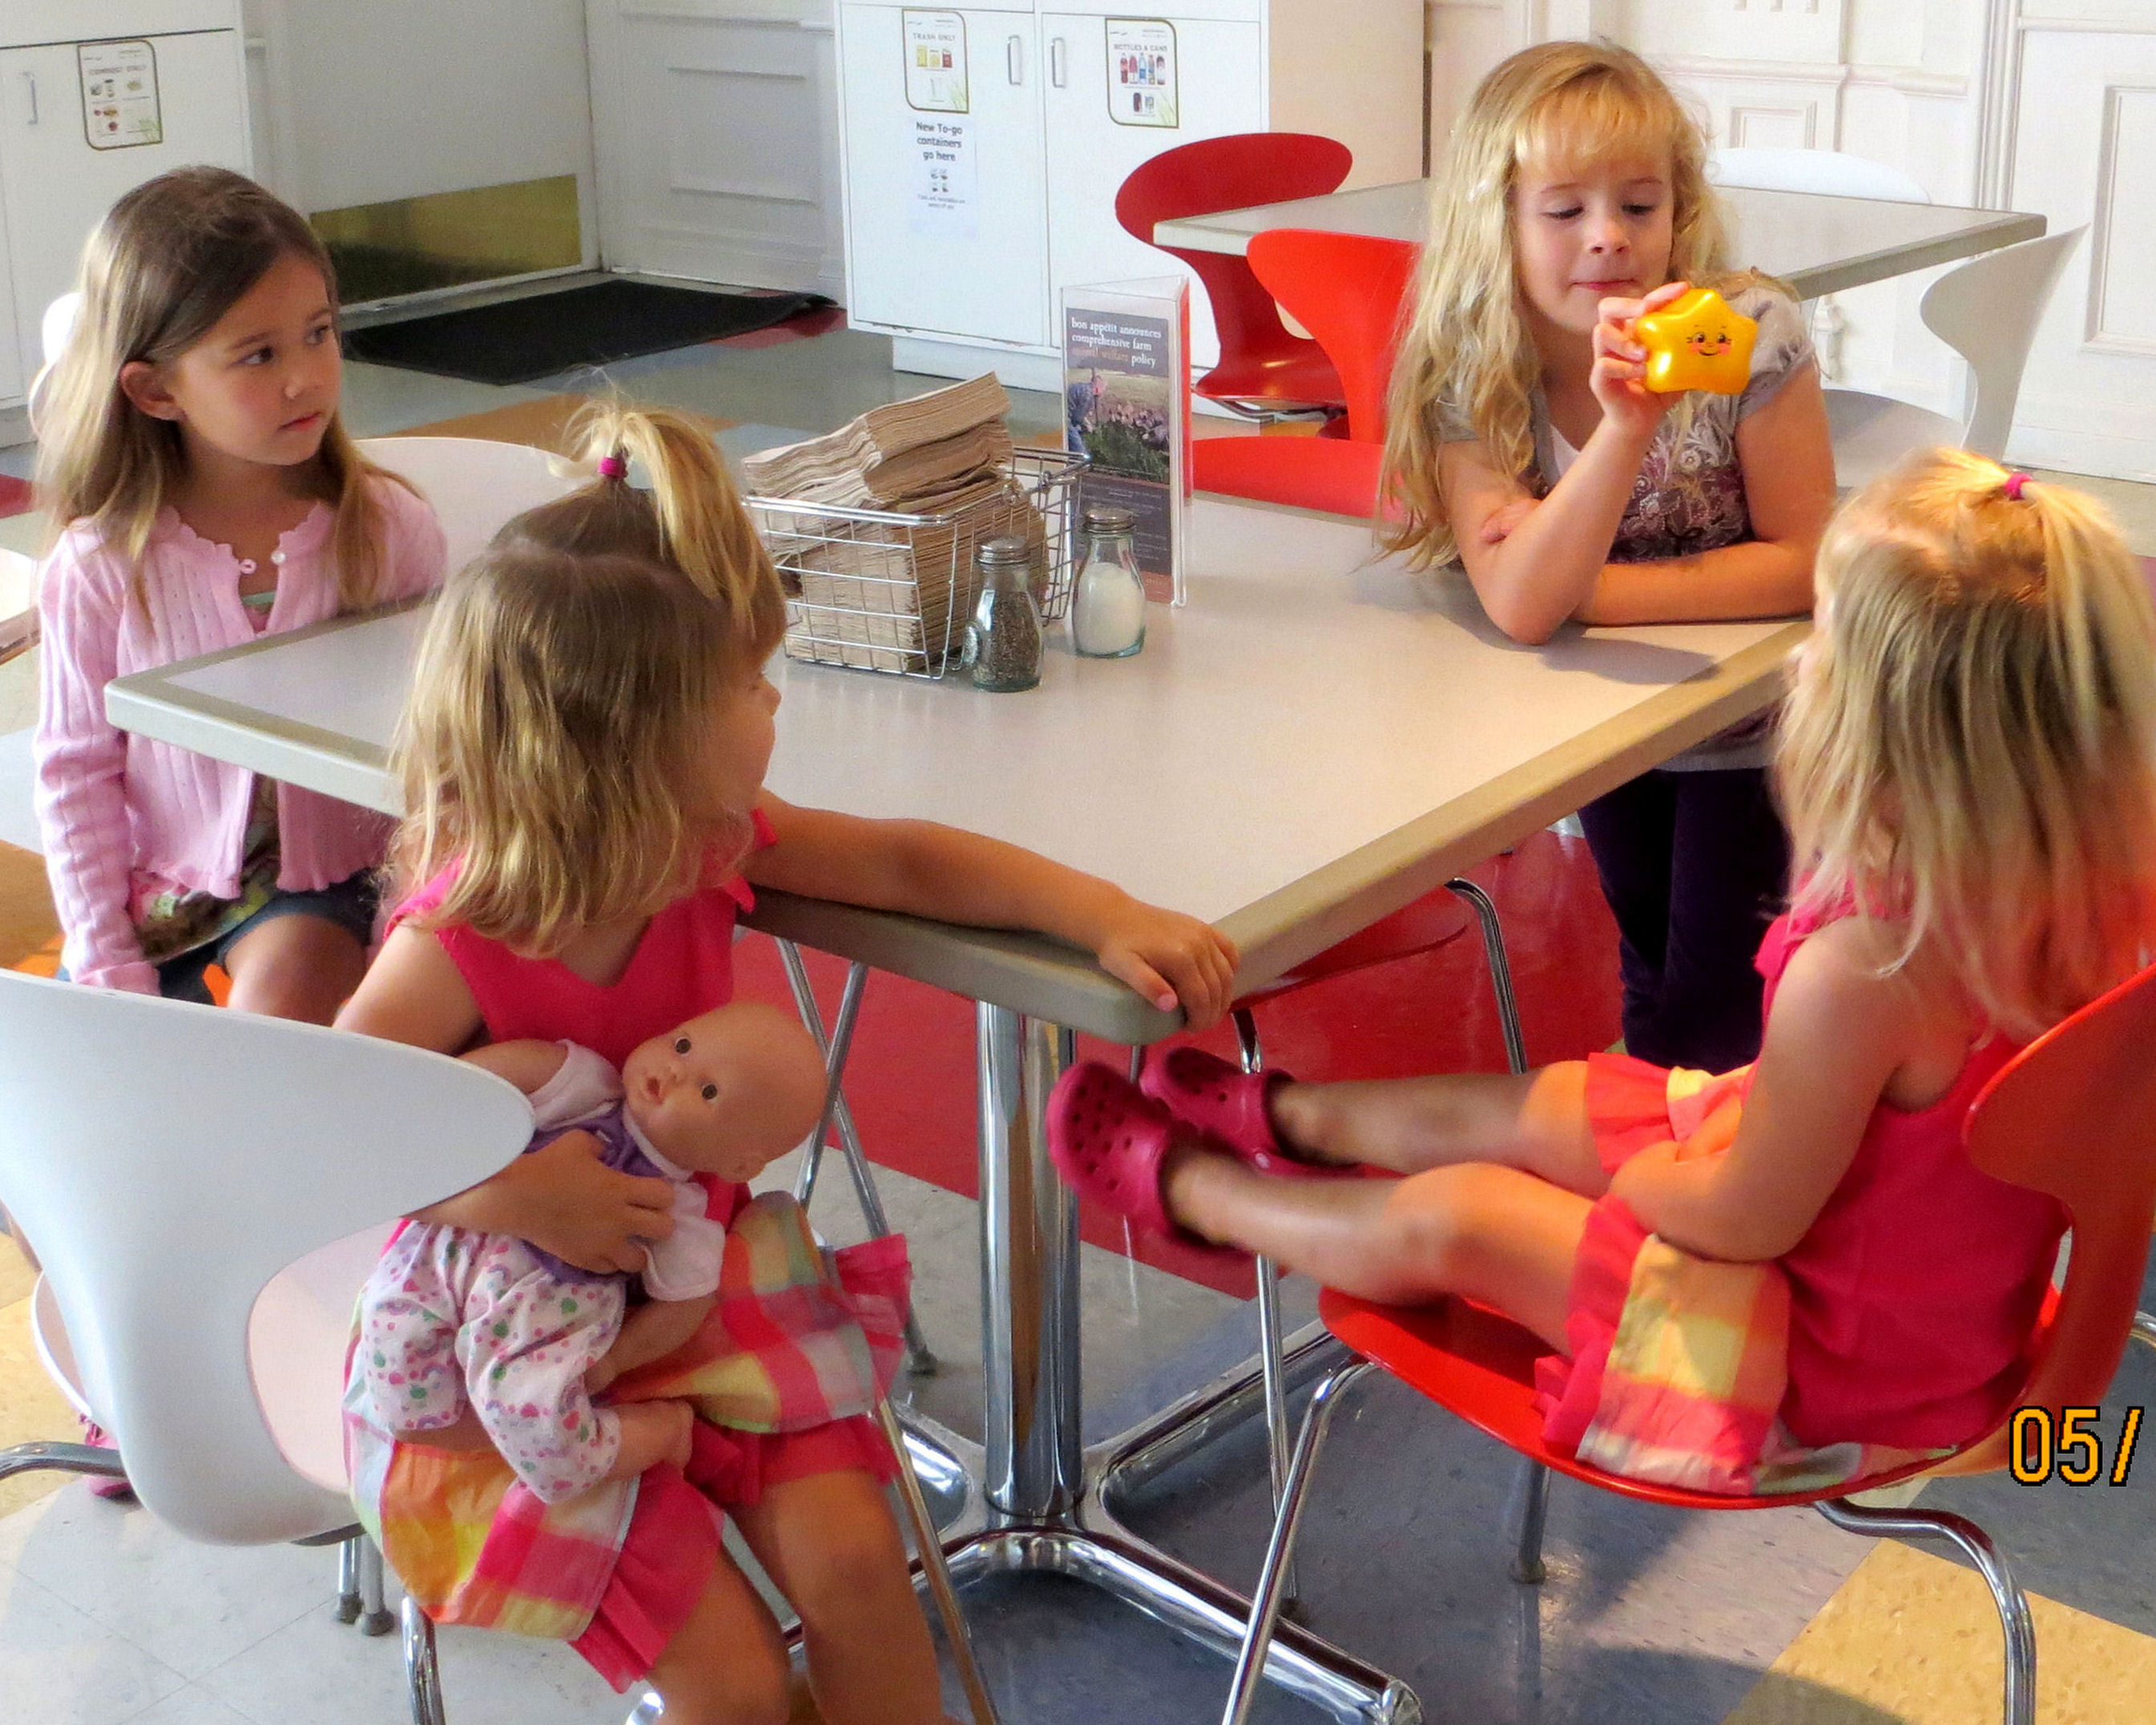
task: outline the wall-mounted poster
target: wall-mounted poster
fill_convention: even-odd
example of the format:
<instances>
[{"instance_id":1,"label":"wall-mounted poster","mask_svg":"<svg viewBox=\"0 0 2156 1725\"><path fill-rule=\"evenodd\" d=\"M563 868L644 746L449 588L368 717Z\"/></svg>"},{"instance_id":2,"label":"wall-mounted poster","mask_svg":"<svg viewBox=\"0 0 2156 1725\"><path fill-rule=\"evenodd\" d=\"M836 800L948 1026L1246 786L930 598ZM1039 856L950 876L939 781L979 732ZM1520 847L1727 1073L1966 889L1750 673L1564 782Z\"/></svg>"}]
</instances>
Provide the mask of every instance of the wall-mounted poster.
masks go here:
<instances>
[{"instance_id":1,"label":"wall-mounted poster","mask_svg":"<svg viewBox=\"0 0 2156 1725\"><path fill-rule=\"evenodd\" d=\"M906 97L909 105L919 111L966 114L969 110L965 19L956 12L903 10L902 33Z\"/></svg>"},{"instance_id":2,"label":"wall-mounted poster","mask_svg":"<svg viewBox=\"0 0 2156 1725\"><path fill-rule=\"evenodd\" d=\"M163 142L160 97L154 47L146 40L91 42L78 44L77 50L85 138L90 147L102 151Z\"/></svg>"},{"instance_id":3,"label":"wall-mounted poster","mask_svg":"<svg viewBox=\"0 0 2156 1725\"><path fill-rule=\"evenodd\" d=\"M1112 120L1125 126L1173 128L1179 126L1175 26L1165 20L1111 18L1106 20L1108 102Z\"/></svg>"},{"instance_id":4,"label":"wall-mounted poster","mask_svg":"<svg viewBox=\"0 0 2156 1725\"><path fill-rule=\"evenodd\" d=\"M922 117L913 120L909 143L911 168L908 228L915 235L938 239L973 239L978 237L978 153L973 121L968 118Z\"/></svg>"}]
</instances>

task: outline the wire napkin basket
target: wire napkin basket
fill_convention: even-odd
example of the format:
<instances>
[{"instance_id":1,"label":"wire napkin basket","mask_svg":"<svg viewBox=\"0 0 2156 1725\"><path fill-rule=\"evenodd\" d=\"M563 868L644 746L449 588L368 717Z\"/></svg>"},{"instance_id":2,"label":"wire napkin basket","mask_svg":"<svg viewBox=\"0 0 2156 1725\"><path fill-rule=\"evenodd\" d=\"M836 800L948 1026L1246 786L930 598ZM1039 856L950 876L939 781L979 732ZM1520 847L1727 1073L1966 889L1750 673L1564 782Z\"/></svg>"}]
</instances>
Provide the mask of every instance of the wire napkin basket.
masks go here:
<instances>
[{"instance_id":1,"label":"wire napkin basket","mask_svg":"<svg viewBox=\"0 0 2156 1725\"><path fill-rule=\"evenodd\" d=\"M1077 480L1086 458L1055 450L1020 449L1004 465L1004 488L950 514L919 515L752 495L745 503L775 564L788 596L787 656L804 661L937 680L958 665L979 591L973 556L982 541L1004 536L1024 536L1035 547L1031 588L1045 622L1068 614L1075 572Z\"/></svg>"}]
</instances>

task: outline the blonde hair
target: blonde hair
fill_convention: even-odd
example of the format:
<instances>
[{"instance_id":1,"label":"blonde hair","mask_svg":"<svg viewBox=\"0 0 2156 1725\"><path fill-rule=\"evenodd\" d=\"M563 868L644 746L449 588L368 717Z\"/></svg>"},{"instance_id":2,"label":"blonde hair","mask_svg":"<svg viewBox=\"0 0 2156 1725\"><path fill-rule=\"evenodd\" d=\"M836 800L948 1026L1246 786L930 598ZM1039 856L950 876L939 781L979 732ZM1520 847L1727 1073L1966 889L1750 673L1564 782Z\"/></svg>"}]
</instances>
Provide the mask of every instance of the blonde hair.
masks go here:
<instances>
[{"instance_id":1,"label":"blonde hair","mask_svg":"<svg viewBox=\"0 0 2156 1725\"><path fill-rule=\"evenodd\" d=\"M1442 193L1433 201L1430 228L1392 373L1383 493L1402 513L1385 542L1424 568L1451 561L1458 553L1440 484L1439 455L1446 405L1466 416L1490 459L1502 470L1526 479L1535 466L1532 404L1542 362L1520 311L1514 244L1514 198L1522 169L1640 154L1670 159L1673 228L1668 280L1724 286L1728 275L1720 207L1705 174L1707 136L1663 81L1639 56L1608 43L1553 42L1527 49L1502 63L1482 80L1455 130Z\"/></svg>"},{"instance_id":2,"label":"blonde hair","mask_svg":"<svg viewBox=\"0 0 2156 1725\"><path fill-rule=\"evenodd\" d=\"M571 452L588 464L611 458L619 470L515 517L495 536L498 546L523 544L575 555L624 554L654 562L678 571L718 606L739 640L730 651L745 661L765 660L778 646L785 626L785 599L775 568L737 492L709 426L679 413L599 399L580 409L566 431ZM649 481L649 491L629 484L632 462Z\"/></svg>"},{"instance_id":3,"label":"blonde hair","mask_svg":"<svg viewBox=\"0 0 2156 1725\"><path fill-rule=\"evenodd\" d=\"M55 534L82 521L138 567L157 518L185 475L187 457L179 426L136 409L121 388L121 368L134 362L164 366L190 350L284 257L298 257L320 270L331 307L336 305L335 269L326 250L300 215L253 181L224 169L192 166L171 171L132 189L113 206L86 244L79 285L83 298L73 333L55 366L41 433L35 487ZM397 478L365 460L333 410L316 456L336 514L332 534L342 608L362 608L373 601L382 577L382 511L367 482L372 477Z\"/></svg>"},{"instance_id":4,"label":"blonde hair","mask_svg":"<svg viewBox=\"0 0 2156 1725\"><path fill-rule=\"evenodd\" d=\"M747 666L728 618L679 572L648 559L606 553L572 555L525 542L496 543L447 582L424 634L393 755L408 811L392 852L396 875L408 889L457 864L447 896L418 926L462 925L532 956L554 956L584 927L651 916L697 884L736 865L750 838L746 811L701 816L689 803L708 721L720 696Z\"/></svg>"},{"instance_id":5,"label":"blonde hair","mask_svg":"<svg viewBox=\"0 0 2156 1725\"><path fill-rule=\"evenodd\" d=\"M1902 925L1897 971L1922 949L1936 957L1990 1022L2020 1040L2039 1033L2140 968L2156 930L2156 614L2143 572L2099 504L2072 490L2021 481L2017 501L1998 464L1960 450L1937 449L1912 457L1849 501L1830 524L1819 556L1820 615L1783 717L1776 770L1795 854L1799 908L1818 915L1851 901Z\"/></svg>"}]
</instances>

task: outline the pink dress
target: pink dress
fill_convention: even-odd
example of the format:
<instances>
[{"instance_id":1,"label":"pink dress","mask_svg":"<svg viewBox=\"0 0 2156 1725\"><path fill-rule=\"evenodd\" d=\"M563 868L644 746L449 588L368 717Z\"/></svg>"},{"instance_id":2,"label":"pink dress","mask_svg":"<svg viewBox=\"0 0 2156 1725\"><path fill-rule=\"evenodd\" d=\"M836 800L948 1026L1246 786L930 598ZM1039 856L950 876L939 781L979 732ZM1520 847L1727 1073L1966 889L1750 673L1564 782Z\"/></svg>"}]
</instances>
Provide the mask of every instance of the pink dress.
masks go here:
<instances>
[{"instance_id":1,"label":"pink dress","mask_svg":"<svg viewBox=\"0 0 2156 1725\"><path fill-rule=\"evenodd\" d=\"M1981 1173L1968 1159L1960 1137L1969 1107L1985 1082L2019 1050L1995 1033L1973 1047L1949 1091L1929 1107L1907 1111L1881 1101L1874 1110L1851 1165L1800 1242L1776 1263L1788 1282L1787 1383L1777 1411L1789 1437L1808 1447L1861 1444L1916 1451L1957 1447L1991 1429L2023 1386L2025 1349L2047 1288L2066 1219L2052 1199ZM1566 1327L1572 1359L1543 1361L1543 1388L1551 1396L1544 1435L1558 1447L1576 1448L1603 1401L1603 1376L1647 1233L1622 1200L1605 1196L1591 1212L1577 1260ZM1686 1138L1717 1096L1741 1102L1750 1069L1707 1081L1620 1055L1590 1055L1587 1105L1603 1164L1612 1172L1647 1145ZM1758 956L1768 1009L1790 957L1821 922L1800 923L1787 914L1772 924Z\"/></svg>"},{"instance_id":2,"label":"pink dress","mask_svg":"<svg viewBox=\"0 0 2156 1725\"><path fill-rule=\"evenodd\" d=\"M718 1554L717 1523L709 1507L755 1504L768 1486L824 1473L863 1469L888 1483L898 1465L874 1419L861 1414L795 1433L760 1434L721 1428L699 1420L687 1478L665 1464L641 1476L633 1520L604 1598L588 1629L572 1644L619 1691L646 1674L702 1594ZM654 916L618 982L607 985L588 982L557 960L521 957L502 944L454 926L432 931L479 1004L489 1040L567 1040L592 1049L618 1067L639 1044L733 998L732 952L737 916L755 902L748 883L737 876L687 894ZM453 875L446 870L399 905L390 926L440 903ZM748 1195L747 1187L696 1176L711 1189L711 1215L726 1224ZM757 845L774 842L762 812L754 816Z\"/></svg>"}]
</instances>

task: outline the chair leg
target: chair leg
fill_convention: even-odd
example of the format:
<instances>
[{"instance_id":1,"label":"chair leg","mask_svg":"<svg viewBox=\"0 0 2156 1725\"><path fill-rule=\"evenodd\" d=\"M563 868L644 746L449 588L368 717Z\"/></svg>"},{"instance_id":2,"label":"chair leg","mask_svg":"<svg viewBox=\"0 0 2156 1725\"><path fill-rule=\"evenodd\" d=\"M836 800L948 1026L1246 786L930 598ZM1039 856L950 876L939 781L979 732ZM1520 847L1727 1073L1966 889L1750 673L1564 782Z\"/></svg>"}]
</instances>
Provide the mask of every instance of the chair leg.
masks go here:
<instances>
[{"instance_id":1,"label":"chair leg","mask_svg":"<svg viewBox=\"0 0 2156 1725\"><path fill-rule=\"evenodd\" d=\"M403 1645L413 1725L445 1725L433 1622L408 1594L403 1604Z\"/></svg>"},{"instance_id":2,"label":"chair leg","mask_svg":"<svg viewBox=\"0 0 2156 1725\"><path fill-rule=\"evenodd\" d=\"M1513 1580L1525 1585L1540 1585L1548 1577L1543 1554L1543 1542L1550 1479L1549 1471L1541 1464L1523 1456L1516 1480L1514 1490L1517 1543L1511 1572Z\"/></svg>"},{"instance_id":3,"label":"chair leg","mask_svg":"<svg viewBox=\"0 0 2156 1725\"><path fill-rule=\"evenodd\" d=\"M1516 998L1500 921L1493 902L1480 886L1463 877L1447 882L1448 890L1467 902L1478 920L1498 1012L1510 1071L1516 1076L1525 1074L1527 1067Z\"/></svg>"},{"instance_id":4,"label":"chair leg","mask_svg":"<svg viewBox=\"0 0 2156 1725\"><path fill-rule=\"evenodd\" d=\"M42 1470L53 1470L103 1478L126 1478L126 1471L118 1451L110 1448L54 1440L36 1440L0 1450L0 1481L18 1473Z\"/></svg>"},{"instance_id":5,"label":"chair leg","mask_svg":"<svg viewBox=\"0 0 2156 1725\"><path fill-rule=\"evenodd\" d=\"M2132 1320L2131 1336L2153 1349L2156 1349L2156 1316L2138 1311Z\"/></svg>"},{"instance_id":6,"label":"chair leg","mask_svg":"<svg viewBox=\"0 0 2156 1725\"><path fill-rule=\"evenodd\" d=\"M949 1572L940 1536L908 1458L904 1434L887 1399L881 1399L876 1408L880 1425L898 1461L897 1492L930 1592L945 1632L946 1641L966 1694L974 1725L998 1725L997 1711L976 1661L968 1625Z\"/></svg>"},{"instance_id":7,"label":"chair leg","mask_svg":"<svg viewBox=\"0 0 2156 1725\"><path fill-rule=\"evenodd\" d=\"M866 983L867 966L857 963L850 967L836 1022L829 1037L797 945L783 940L777 942L802 1019L825 1057L828 1077L824 1116L803 1155L794 1195L806 1207L813 1195L827 1135L834 1122L851 1181L870 1235L877 1238L891 1231L841 1084L856 1016ZM933 1375L939 1363L927 1343L916 1316L909 1307L904 1327L909 1374L917 1377Z\"/></svg>"},{"instance_id":8,"label":"chair leg","mask_svg":"<svg viewBox=\"0 0 2156 1725\"><path fill-rule=\"evenodd\" d=\"M1270 1486L1276 1515L1284 1499L1290 1463L1290 1443L1286 1404L1284 1327L1279 1302L1277 1268L1270 1258L1261 1255L1255 1259L1261 1368ZM1254 1015L1248 1008L1237 1007L1232 1013L1243 1071L1255 1074L1263 1070L1262 1048ZM1291 1568L1285 1582L1286 1596L1291 1601L1297 1593Z\"/></svg>"},{"instance_id":9,"label":"chair leg","mask_svg":"<svg viewBox=\"0 0 2156 1725\"><path fill-rule=\"evenodd\" d=\"M1328 1373L1314 1391L1301 1425L1255 1596L1251 1617L1230 1684L1222 1725L1247 1725L1285 1597L1286 1578L1310 1480L1341 1395L1373 1368L1374 1362L1359 1358Z\"/></svg>"},{"instance_id":10,"label":"chair leg","mask_svg":"<svg viewBox=\"0 0 2156 1725\"><path fill-rule=\"evenodd\" d=\"M1944 1540L1955 1545L1970 1559L1990 1590L2001 1620L2005 1640L2004 1717L2007 1725L2034 1725L2037 1649L2027 1599L1987 1534L1967 1518L1945 1512L1871 1509L1845 1500L1822 1500L1814 1506L1835 1526L1863 1536Z\"/></svg>"},{"instance_id":11,"label":"chair leg","mask_svg":"<svg viewBox=\"0 0 2156 1725\"><path fill-rule=\"evenodd\" d=\"M339 1623L352 1624L360 1617L362 1607L359 1579L360 1548L365 1539L364 1534L357 1533L342 1542L338 1548L338 1594L333 1614Z\"/></svg>"},{"instance_id":12,"label":"chair leg","mask_svg":"<svg viewBox=\"0 0 2156 1725\"><path fill-rule=\"evenodd\" d=\"M388 1635L396 1624L396 1616L385 1607L383 1561L380 1552L371 1538L362 1534L353 1543L357 1545L357 1571L362 1613L358 1620L362 1633L371 1637Z\"/></svg>"}]
</instances>

